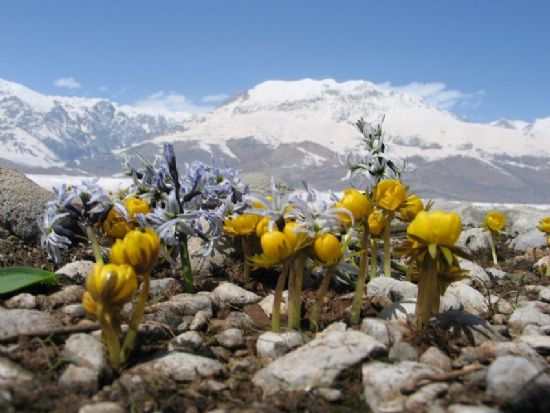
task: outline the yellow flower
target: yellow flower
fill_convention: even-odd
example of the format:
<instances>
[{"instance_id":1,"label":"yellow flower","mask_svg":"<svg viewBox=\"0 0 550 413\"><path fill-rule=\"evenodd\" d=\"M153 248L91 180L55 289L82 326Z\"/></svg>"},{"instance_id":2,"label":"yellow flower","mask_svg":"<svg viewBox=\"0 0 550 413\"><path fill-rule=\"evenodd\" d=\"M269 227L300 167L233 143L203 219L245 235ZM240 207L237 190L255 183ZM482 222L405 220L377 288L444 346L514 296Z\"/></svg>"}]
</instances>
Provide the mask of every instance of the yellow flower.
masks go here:
<instances>
[{"instance_id":1,"label":"yellow flower","mask_svg":"<svg viewBox=\"0 0 550 413\"><path fill-rule=\"evenodd\" d=\"M550 234L550 216L549 216L540 220L539 225L537 228L541 231L547 234Z\"/></svg>"},{"instance_id":2,"label":"yellow flower","mask_svg":"<svg viewBox=\"0 0 550 413\"><path fill-rule=\"evenodd\" d=\"M420 197L416 195L409 195L406 199L405 203L399 210L401 220L408 222L412 221L420 211L424 210L424 205Z\"/></svg>"},{"instance_id":3,"label":"yellow flower","mask_svg":"<svg viewBox=\"0 0 550 413\"><path fill-rule=\"evenodd\" d=\"M403 204L406 198L406 192L401 182L397 180L382 180L377 184L375 191L375 199L378 206L388 211L395 211Z\"/></svg>"},{"instance_id":4,"label":"yellow flower","mask_svg":"<svg viewBox=\"0 0 550 413\"><path fill-rule=\"evenodd\" d=\"M327 264L333 264L339 261L341 253L341 248L340 243L337 237L330 233L325 233L315 238L314 245L314 250L318 258L322 263Z\"/></svg>"},{"instance_id":5,"label":"yellow flower","mask_svg":"<svg viewBox=\"0 0 550 413\"><path fill-rule=\"evenodd\" d=\"M460 236L461 230L461 218L457 213L441 211L436 211L430 212L420 211L407 229L407 234L413 236L415 241L420 241L425 245L430 245L435 244L441 246L445 246L449 247L454 245Z\"/></svg>"},{"instance_id":6,"label":"yellow flower","mask_svg":"<svg viewBox=\"0 0 550 413\"><path fill-rule=\"evenodd\" d=\"M285 224L283 231L289 242L292 250L293 251L295 250L299 240L299 238L301 234L295 232L297 225L296 223L291 221L286 223Z\"/></svg>"},{"instance_id":7,"label":"yellow flower","mask_svg":"<svg viewBox=\"0 0 550 413\"><path fill-rule=\"evenodd\" d=\"M259 221L256 226L256 234L259 238L263 237L261 236L268 231L269 221L270 220L268 217L264 217L259 220Z\"/></svg>"},{"instance_id":8,"label":"yellow flower","mask_svg":"<svg viewBox=\"0 0 550 413\"><path fill-rule=\"evenodd\" d=\"M386 221L381 211L375 210L370 213L368 219L368 223L369 231L372 235L377 236L382 232L385 226Z\"/></svg>"},{"instance_id":9,"label":"yellow flower","mask_svg":"<svg viewBox=\"0 0 550 413\"><path fill-rule=\"evenodd\" d=\"M134 197L130 197L125 200L124 204L128 212L129 217L132 218L137 214L142 213L140 214L145 214L149 212L149 205L144 201L138 198Z\"/></svg>"},{"instance_id":10,"label":"yellow flower","mask_svg":"<svg viewBox=\"0 0 550 413\"><path fill-rule=\"evenodd\" d=\"M86 311L96 315L97 308L97 304L101 304L106 307L121 306L125 303L130 301L137 288L137 277L135 271L131 266L110 264L105 265L96 263L91 274L86 278L86 291L83 297L83 305Z\"/></svg>"},{"instance_id":11,"label":"yellow flower","mask_svg":"<svg viewBox=\"0 0 550 413\"><path fill-rule=\"evenodd\" d=\"M293 253L293 249L291 245L291 242L285 234L279 231L273 231L264 233L261 238L261 243L263 254L267 257L281 261L289 257Z\"/></svg>"},{"instance_id":12,"label":"yellow flower","mask_svg":"<svg viewBox=\"0 0 550 413\"><path fill-rule=\"evenodd\" d=\"M246 236L254 233L257 224L261 217L256 215L248 214L243 214L228 218L224 222L224 231L232 236Z\"/></svg>"},{"instance_id":13,"label":"yellow flower","mask_svg":"<svg viewBox=\"0 0 550 413\"><path fill-rule=\"evenodd\" d=\"M103 229L106 235L110 236L110 237L119 239L122 238L130 231L134 228L134 224L126 221L121 215L112 208L111 208L102 224Z\"/></svg>"},{"instance_id":14,"label":"yellow flower","mask_svg":"<svg viewBox=\"0 0 550 413\"><path fill-rule=\"evenodd\" d=\"M116 264L125 264L134 267L137 273L142 274L149 273L156 263L159 253L160 244L158 235L150 228L146 228L145 232L138 230L131 231L125 236L123 240L117 240L111 249L110 254L110 262Z\"/></svg>"},{"instance_id":15,"label":"yellow flower","mask_svg":"<svg viewBox=\"0 0 550 413\"><path fill-rule=\"evenodd\" d=\"M370 203L367 197L357 190L352 188L344 190L344 195L341 200L337 203L337 207L341 207L346 209L350 211L355 221L359 221L363 219L369 211ZM347 225L351 222L348 215L346 214L341 213L339 214Z\"/></svg>"},{"instance_id":16,"label":"yellow flower","mask_svg":"<svg viewBox=\"0 0 550 413\"><path fill-rule=\"evenodd\" d=\"M491 211L485 215L484 227L492 231L499 232L503 230L505 226L506 222L506 217L503 213L496 211Z\"/></svg>"}]
</instances>

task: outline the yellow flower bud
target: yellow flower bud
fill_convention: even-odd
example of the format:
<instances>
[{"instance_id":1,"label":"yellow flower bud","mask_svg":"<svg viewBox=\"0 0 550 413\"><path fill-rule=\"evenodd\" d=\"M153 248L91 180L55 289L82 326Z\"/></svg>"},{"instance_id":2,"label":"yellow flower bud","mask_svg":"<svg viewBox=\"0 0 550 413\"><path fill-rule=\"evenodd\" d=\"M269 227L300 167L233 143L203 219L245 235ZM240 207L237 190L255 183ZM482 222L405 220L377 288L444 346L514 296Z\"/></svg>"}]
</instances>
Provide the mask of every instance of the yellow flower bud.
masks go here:
<instances>
[{"instance_id":1,"label":"yellow flower bud","mask_svg":"<svg viewBox=\"0 0 550 413\"><path fill-rule=\"evenodd\" d=\"M549 216L540 220L539 225L537 228L541 231L547 234L550 234L550 216Z\"/></svg>"},{"instance_id":2,"label":"yellow flower bud","mask_svg":"<svg viewBox=\"0 0 550 413\"><path fill-rule=\"evenodd\" d=\"M382 232L386 224L386 220L381 211L375 210L369 215L368 220L368 225L369 231L372 235L377 236Z\"/></svg>"},{"instance_id":3,"label":"yellow flower bud","mask_svg":"<svg viewBox=\"0 0 550 413\"><path fill-rule=\"evenodd\" d=\"M137 214L142 213L140 214L145 214L149 212L149 205L144 201L138 198L134 197L130 197L125 200L124 204L128 212L129 217L132 218Z\"/></svg>"},{"instance_id":4,"label":"yellow flower bud","mask_svg":"<svg viewBox=\"0 0 550 413\"><path fill-rule=\"evenodd\" d=\"M416 195L409 195L406 199L404 206L399 209L399 213L400 217L403 221L409 222L413 220L420 211L424 210L424 205L420 197Z\"/></svg>"},{"instance_id":5,"label":"yellow flower bud","mask_svg":"<svg viewBox=\"0 0 550 413\"><path fill-rule=\"evenodd\" d=\"M256 215L248 214L243 214L228 218L224 222L224 231L230 235L235 236L245 236L254 233L257 224L261 217Z\"/></svg>"},{"instance_id":6,"label":"yellow flower bud","mask_svg":"<svg viewBox=\"0 0 550 413\"><path fill-rule=\"evenodd\" d=\"M504 229L506 222L506 217L503 213L496 211L492 211L487 213L485 217L485 221L484 223L487 228L493 231L498 232L502 231Z\"/></svg>"},{"instance_id":7,"label":"yellow flower bud","mask_svg":"<svg viewBox=\"0 0 550 413\"><path fill-rule=\"evenodd\" d=\"M83 297L83 307L90 313L95 313L97 309L97 304L100 303L105 307L120 306L131 300L133 295L137 289L137 277L135 271L131 266L110 264L105 265L96 263L91 274L86 278L86 291Z\"/></svg>"},{"instance_id":8,"label":"yellow flower bud","mask_svg":"<svg viewBox=\"0 0 550 413\"><path fill-rule=\"evenodd\" d=\"M292 251L294 251L298 243L299 238L301 234L296 233L295 230L297 226L296 222L289 222L285 223L285 228L284 226L283 232L287 238L290 244Z\"/></svg>"},{"instance_id":9,"label":"yellow flower bud","mask_svg":"<svg viewBox=\"0 0 550 413\"><path fill-rule=\"evenodd\" d=\"M358 190L351 188L345 190L342 199L338 203L338 207L342 207L348 209L353 216L355 221L359 221L363 219L369 211L370 203L367 197ZM346 223L349 223L349 217L345 214L340 214Z\"/></svg>"},{"instance_id":10,"label":"yellow flower bud","mask_svg":"<svg viewBox=\"0 0 550 413\"><path fill-rule=\"evenodd\" d=\"M130 231L135 227L132 223L128 222L117 212L112 208L111 208L102 224L103 229L105 234L113 238L121 239Z\"/></svg>"},{"instance_id":11,"label":"yellow flower bud","mask_svg":"<svg viewBox=\"0 0 550 413\"><path fill-rule=\"evenodd\" d=\"M276 259L281 261L287 258L292 254L293 250L291 243L285 234L279 231L267 232L261 236L261 244L264 255L268 257Z\"/></svg>"},{"instance_id":12,"label":"yellow flower bud","mask_svg":"<svg viewBox=\"0 0 550 413\"><path fill-rule=\"evenodd\" d=\"M268 230L269 224L269 220L271 220L267 217L262 217L256 226L256 234L260 239Z\"/></svg>"},{"instance_id":13,"label":"yellow flower bud","mask_svg":"<svg viewBox=\"0 0 550 413\"><path fill-rule=\"evenodd\" d=\"M340 259L341 251L341 246L339 241L337 237L330 233L326 233L317 237L314 242L314 250L318 258L322 263L327 264L331 264L336 263Z\"/></svg>"},{"instance_id":14,"label":"yellow flower bud","mask_svg":"<svg viewBox=\"0 0 550 413\"><path fill-rule=\"evenodd\" d=\"M141 274L149 273L156 263L159 253L160 245L158 235L150 228L146 228L145 232L138 230L134 230L128 233L123 240L117 240L111 249L110 256L111 263L118 264L125 264L134 267L137 272Z\"/></svg>"},{"instance_id":15,"label":"yellow flower bud","mask_svg":"<svg viewBox=\"0 0 550 413\"><path fill-rule=\"evenodd\" d=\"M460 235L462 226L460 217L457 213L441 211L434 211L429 213L425 211L420 211L407 229L407 234L414 236L421 240L423 244L428 245L434 244L442 246L454 246Z\"/></svg>"},{"instance_id":16,"label":"yellow flower bud","mask_svg":"<svg viewBox=\"0 0 550 413\"><path fill-rule=\"evenodd\" d=\"M396 211L404 202L406 198L406 192L401 182L397 180L382 180L377 184L375 191L375 199L378 206L388 211Z\"/></svg>"}]
</instances>

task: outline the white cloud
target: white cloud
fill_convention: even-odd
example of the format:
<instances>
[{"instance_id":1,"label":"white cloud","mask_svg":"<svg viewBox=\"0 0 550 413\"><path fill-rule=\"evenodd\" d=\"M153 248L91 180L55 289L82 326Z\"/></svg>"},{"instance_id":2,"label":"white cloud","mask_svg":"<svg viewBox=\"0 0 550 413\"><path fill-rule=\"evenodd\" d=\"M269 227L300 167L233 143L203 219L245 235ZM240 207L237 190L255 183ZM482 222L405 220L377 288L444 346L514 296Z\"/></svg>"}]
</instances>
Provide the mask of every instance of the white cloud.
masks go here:
<instances>
[{"instance_id":1,"label":"white cloud","mask_svg":"<svg viewBox=\"0 0 550 413\"><path fill-rule=\"evenodd\" d=\"M448 89L446 84L439 82L426 83L414 82L401 86L395 86L388 82L377 85L382 88L394 90L406 94L420 97L432 104L443 109L448 110L458 107L469 107L473 108L477 107L481 104L481 100L485 93L482 89L472 93L467 93L453 89Z\"/></svg>"},{"instance_id":2,"label":"white cloud","mask_svg":"<svg viewBox=\"0 0 550 413\"><path fill-rule=\"evenodd\" d=\"M228 98L229 98L229 95L225 94L213 94L215 95L211 95L203 96L201 99L202 102L209 103L219 103L223 101Z\"/></svg>"},{"instance_id":3,"label":"white cloud","mask_svg":"<svg viewBox=\"0 0 550 413\"><path fill-rule=\"evenodd\" d=\"M142 108L171 112L185 112L194 113L207 111L213 108L210 106L203 106L195 104L183 95L178 94L174 92L169 92L159 91L135 102L135 106Z\"/></svg>"},{"instance_id":4,"label":"white cloud","mask_svg":"<svg viewBox=\"0 0 550 413\"><path fill-rule=\"evenodd\" d=\"M78 89L82 86L81 85L78 81L71 77L67 77L63 78L60 78L55 80L53 83L55 86L60 87L72 89Z\"/></svg>"}]
</instances>

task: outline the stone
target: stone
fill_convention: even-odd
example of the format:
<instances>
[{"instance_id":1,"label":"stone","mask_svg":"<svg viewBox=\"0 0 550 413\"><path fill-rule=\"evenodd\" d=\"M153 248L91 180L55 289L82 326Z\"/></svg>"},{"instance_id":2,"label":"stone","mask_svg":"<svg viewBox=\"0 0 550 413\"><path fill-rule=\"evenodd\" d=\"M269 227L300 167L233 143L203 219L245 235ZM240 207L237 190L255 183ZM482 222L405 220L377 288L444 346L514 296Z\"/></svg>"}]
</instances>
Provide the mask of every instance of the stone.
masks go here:
<instances>
[{"instance_id":1,"label":"stone","mask_svg":"<svg viewBox=\"0 0 550 413\"><path fill-rule=\"evenodd\" d=\"M208 324L209 320L212 318L212 314L211 310L199 310L195 315L189 327L189 329L194 331L198 330L202 330L205 329Z\"/></svg>"},{"instance_id":2,"label":"stone","mask_svg":"<svg viewBox=\"0 0 550 413\"><path fill-rule=\"evenodd\" d=\"M78 411L78 413L125 413L124 407L115 402L97 402L99 403L88 404L81 407Z\"/></svg>"},{"instance_id":3,"label":"stone","mask_svg":"<svg viewBox=\"0 0 550 413\"><path fill-rule=\"evenodd\" d=\"M300 333L296 331L290 331L280 334L269 331L261 334L258 338L256 344L256 351L258 356L263 359L275 359L280 357L287 353L291 350L304 344L305 342L304 336Z\"/></svg>"},{"instance_id":4,"label":"stone","mask_svg":"<svg viewBox=\"0 0 550 413\"><path fill-rule=\"evenodd\" d=\"M303 390L307 391L315 387L330 386L341 371L369 357L377 357L385 354L384 346L372 337L357 331L351 330L347 331L334 331L324 336L316 338L305 345L273 361L254 375L252 380L254 384L262 388L265 395L269 395L280 391Z\"/></svg>"},{"instance_id":5,"label":"stone","mask_svg":"<svg viewBox=\"0 0 550 413\"><path fill-rule=\"evenodd\" d=\"M60 387L73 392L88 394L93 394L97 392L98 388L98 377L97 372L92 369L85 367L81 367L70 364L61 375L58 382Z\"/></svg>"},{"instance_id":6,"label":"stone","mask_svg":"<svg viewBox=\"0 0 550 413\"><path fill-rule=\"evenodd\" d=\"M528 345L536 351L541 354L550 354L550 336L542 335L521 335L518 339L522 342Z\"/></svg>"},{"instance_id":7,"label":"stone","mask_svg":"<svg viewBox=\"0 0 550 413\"><path fill-rule=\"evenodd\" d=\"M546 274L546 269L550 264L550 256L544 256L537 260L533 266L533 270L542 274Z\"/></svg>"},{"instance_id":8,"label":"stone","mask_svg":"<svg viewBox=\"0 0 550 413\"><path fill-rule=\"evenodd\" d=\"M452 368L452 360L444 353L438 348L434 346L431 346L421 355L419 361L423 363L427 364L440 369L444 371L450 371Z\"/></svg>"},{"instance_id":9,"label":"stone","mask_svg":"<svg viewBox=\"0 0 550 413\"><path fill-rule=\"evenodd\" d=\"M254 321L249 315L243 312L239 311L232 311L224 320L226 325L230 327L243 329L245 330L249 330L253 329L254 325Z\"/></svg>"},{"instance_id":10,"label":"stone","mask_svg":"<svg viewBox=\"0 0 550 413\"><path fill-rule=\"evenodd\" d=\"M550 315L546 313L547 308L536 302L527 302L518 307L511 315L508 321L508 326L509 330L512 335L519 335L527 325L532 324L532 325L541 326L550 324Z\"/></svg>"},{"instance_id":11,"label":"stone","mask_svg":"<svg viewBox=\"0 0 550 413\"><path fill-rule=\"evenodd\" d=\"M321 397L325 400L329 402L336 402L342 399L343 395L343 394L341 390L327 387L320 387L313 390L313 394L314 394Z\"/></svg>"},{"instance_id":12,"label":"stone","mask_svg":"<svg viewBox=\"0 0 550 413\"><path fill-rule=\"evenodd\" d=\"M483 317L488 317L489 313L489 309L484 296L477 290L461 282L453 282L446 290L441 302L441 311L444 312L452 309L457 310L462 310L475 315ZM453 308L457 301L460 304L460 308Z\"/></svg>"},{"instance_id":13,"label":"stone","mask_svg":"<svg viewBox=\"0 0 550 413\"><path fill-rule=\"evenodd\" d=\"M386 307L378 314L378 318L390 321L395 321L400 323L406 325L414 319L416 306L416 299L411 299L393 303L391 303Z\"/></svg>"},{"instance_id":14,"label":"stone","mask_svg":"<svg viewBox=\"0 0 550 413\"><path fill-rule=\"evenodd\" d=\"M181 287L179 282L173 278L169 277L165 278L151 280L150 286L149 297L162 296L168 297L177 294L181 293Z\"/></svg>"},{"instance_id":15,"label":"stone","mask_svg":"<svg viewBox=\"0 0 550 413\"><path fill-rule=\"evenodd\" d=\"M390 350L388 356L389 360L394 361L417 361L419 357L418 353L409 343L402 341L398 341L393 344Z\"/></svg>"},{"instance_id":16,"label":"stone","mask_svg":"<svg viewBox=\"0 0 550 413\"><path fill-rule=\"evenodd\" d=\"M146 381L150 380L167 379L173 380L177 382L188 382L205 378L210 378L226 372L224 365L216 360L188 353L173 352L163 356L144 363L139 364L122 374L129 376L139 376Z\"/></svg>"},{"instance_id":17,"label":"stone","mask_svg":"<svg viewBox=\"0 0 550 413\"><path fill-rule=\"evenodd\" d=\"M17 364L6 358L0 356L0 388L9 388L15 386L23 386L32 382L33 380L33 375Z\"/></svg>"},{"instance_id":18,"label":"stone","mask_svg":"<svg viewBox=\"0 0 550 413\"><path fill-rule=\"evenodd\" d=\"M179 333L185 332L185 331L189 330L189 328L194 318L194 316L183 316L181 322L176 328L176 331Z\"/></svg>"},{"instance_id":19,"label":"stone","mask_svg":"<svg viewBox=\"0 0 550 413\"><path fill-rule=\"evenodd\" d=\"M507 277L507 273L504 271L500 269L492 267L485 269L486 273L490 276L493 281L495 280L499 280L503 279Z\"/></svg>"},{"instance_id":20,"label":"stone","mask_svg":"<svg viewBox=\"0 0 550 413\"><path fill-rule=\"evenodd\" d=\"M522 253L532 248L545 247L547 242L545 234L540 231L534 226L526 232L519 234L516 238L511 241L511 246L516 253Z\"/></svg>"},{"instance_id":21,"label":"stone","mask_svg":"<svg viewBox=\"0 0 550 413\"><path fill-rule=\"evenodd\" d=\"M194 316L200 311L206 311L212 314L212 302L208 296L195 294L179 294L174 296L170 300L151 305L146 308L146 314L144 319L148 321L154 321L162 324L166 324L172 327L176 327L182 323L184 316Z\"/></svg>"},{"instance_id":22,"label":"stone","mask_svg":"<svg viewBox=\"0 0 550 413\"><path fill-rule=\"evenodd\" d=\"M457 404L453 404L448 407L447 413L501 413L501 411L497 409L486 406L469 405Z\"/></svg>"},{"instance_id":23,"label":"stone","mask_svg":"<svg viewBox=\"0 0 550 413\"><path fill-rule=\"evenodd\" d=\"M366 334L370 335L384 345L388 349L392 344L402 340L405 330L403 327L389 321L372 318L364 318L359 329Z\"/></svg>"},{"instance_id":24,"label":"stone","mask_svg":"<svg viewBox=\"0 0 550 413\"><path fill-rule=\"evenodd\" d=\"M96 372L96 375L108 375L111 371L105 356L103 344L97 339L88 334L82 333L78 333L76 334L72 334L66 341L63 350L64 357L78 366L88 368Z\"/></svg>"},{"instance_id":25,"label":"stone","mask_svg":"<svg viewBox=\"0 0 550 413\"><path fill-rule=\"evenodd\" d=\"M60 291L54 293L44 298L42 296L43 300L39 303L43 309L55 309L59 308L68 304L78 303L82 303L82 298L85 290L82 286L74 285L70 285L65 287Z\"/></svg>"},{"instance_id":26,"label":"stone","mask_svg":"<svg viewBox=\"0 0 550 413\"><path fill-rule=\"evenodd\" d=\"M535 365L542 368L546 365L545 359L528 345L519 341L505 342L487 341L476 347L466 347L461 349L461 354L459 358L454 360L461 365L465 365L477 362L487 362L487 360L493 360L502 356L511 356L523 358Z\"/></svg>"},{"instance_id":27,"label":"stone","mask_svg":"<svg viewBox=\"0 0 550 413\"><path fill-rule=\"evenodd\" d=\"M488 396L500 401L504 401L510 399L523 389L525 385L542 370L526 359L519 357L506 355L499 357L490 364L487 374L487 385L486 392Z\"/></svg>"},{"instance_id":28,"label":"stone","mask_svg":"<svg viewBox=\"0 0 550 413\"><path fill-rule=\"evenodd\" d=\"M55 272L59 276L64 276L70 279L75 283L83 285L88 275L92 272L95 262L87 260L77 260L69 263L63 266Z\"/></svg>"},{"instance_id":29,"label":"stone","mask_svg":"<svg viewBox=\"0 0 550 413\"><path fill-rule=\"evenodd\" d=\"M85 316L85 310L82 304L69 304L63 308L63 313L72 318L80 318Z\"/></svg>"},{"instance_id":30,"label":"stone","mask_svg":"<svg viewBox=\"0 0 550 413\"><path fill-rule=\"evenodd\" d=\"M244 339L243 334L241 330L237 328L230 328L225 330L216 336L216 340L220 345L229 349L235 349L244 346Z\"/></svg>"},{"instance_id":31,"label":"stone","mask_svg":"<svg viewBox=\"0 0 550 413\"><path fill-rule=\"evenodd\" d=\"M467 259L459 258L458 260L460 268L468 271L469 278L464 279L460 282L467 284L471 284L471 281L477 281L486 287L492 286L491 278L483 268L477 264Z\"/></svg>"},{"instance_id":32,"label":"stone","mask_svg":"<svg viewBox=\"0 0 550 413\"><path fill-rule=\"evenodd\" d=\"M199 333L195 331L188 331L175 337L169 342L168 347L168 351L176 351L174 350L183 351L194 351L201 347L203 343L203 339Z\"/></svg>"},{"instance_id":33,"label":"stone","mask_svg":"<svg viewBox=\"0 0 550 413\"><path fill-rule=\"evenodd\" d=\"M501 298L500 297L496 303L496 309L498 313L506 315L510 315L514 312L514 308L510 302L504 299Z\"/></svg>"},{"instance_id":34,"label":"stone","mask_svg":"<svg viewBox=\"0 0 550 413\"><path fill-rule=\"evenodd\" d=\"M362 370L363 383L365 399L371 410L375 413L404 411L406 402L408 397L401 393L401 388L412 385L421 377L428 375L441 374L442 370L426 364L410 361L405 361L395 364L389 364L381 362L370 362L363 365Z\"/></svg>"},{"instance_id":35,"label":"stone","mask_svg":"<svg viewBox=\"0 0 550 413\"><path fill-rule=\"evenodd\" d=\"M12 297L4 302L5 308L12 309L32 309L36 308L37 304L35 296L31 294L27 293L22 293Z\"/></svg>"},{"instance_id":36,"label":"stone","mask_svg":"<svg viewBox=\"0 0 550 413\"><path fill-rule=\"evenodd\" d=\"M443 330L437 334L449 334L457 338L462 336L471 345L479 345L486 341L506 341L506 338L500 334L485 320L475 315L457 310L451 310L435 315L430 321L430 325L435 328Z\"/></svg>"},{"instance_id":37,"label":"stone","mask_svg":"<svg viewBox=\"0 0 550 413\"><path fill-rule=\"evenodd\" d=\"M54 195L50 192L42 188L19 171L13 168L5 166L0 166L0 227L7 229L9 232L26 242L34 243L39 240L41 232L37 223L37 219L43 215L45 203L53 199Z\"/></svg>"},{"instance_id":38,"label":"stone","mask_svg":"<svg viewBox=\"0 0 550 413\"><path fill-rule=\"evenodd\" d=\"M490 245L489 241L487 237L487 232L480 228L472 228L463 230L459 238L456 243L457 246L468 249L473 252L484 251L490 252Z\"/></svg>"},{"instance_id":39,"label":"stone","mask_svg":"<svg viewBox=\"0 0 550 413\"><path fill-rule=\"evenodd\" d=\"M259 305L267 316L267 317L271 317L272 312L273 308L274 294L272 293L265 297L258 303ZM280 315L286 315L288 311L288 290L284 290L282 296L280 310Z\"/></svg>"},{"instance_id":40,"label":"stone","mask_svg":"<svg viewBox=\"0 0 550 413\"><path fill-rule=\"evenodd\" d=\"M539 291L538 296L538 300L546 303L550 303L550 287L544 287Z\"/></svg>"},{"instance_id":41,"label":"stone","mask_svg":"<svg viewBox=\"0 0 550 413\"><path fill-rule=\"evenodd\" d=\"M418 287L413 283L406 281L401 281L388 277L376 277L367 284L367 292L366 296L376 305L383 308L394 302L399 302L404 300L415 299L418 293Z\"/></svg>"},{"instance_id":42,"label":"stone","mask_svg":"<svg viewBox=\"0 0 550 413\"><path fill-rule=\"evenodd\" d=\"M407 412L428 412L429 407L433 405L437 398L447 393L449 386L447 383L430 383L422 387L410 396L406 401L404 406Z\"/></svg>"},{"instance_id":43,"label":"stone","mask_svg":"<svg viewBox=\"0 0 550 413\"><path fill-rule=\"evenodd\" d=\"M236 285L228 282L224 282L218 286L210 293L210 297L215 304L221 308L235 306L242 306L259 302L262 298L254 293Z\"/></svg>"},{"instance_id":44,"label":"stone","mask_svg":"<svg viewBox=\"0 0 550 413\"><path fill-rule=\"evenodd\" d=\"M22 309L4 309L0 308L0 338L3 337L19 334L29 334L37 331L44 330L57 329L63 327L62 323L52 315L48 313L36 310Z\"/></svg>"}]
</instances>

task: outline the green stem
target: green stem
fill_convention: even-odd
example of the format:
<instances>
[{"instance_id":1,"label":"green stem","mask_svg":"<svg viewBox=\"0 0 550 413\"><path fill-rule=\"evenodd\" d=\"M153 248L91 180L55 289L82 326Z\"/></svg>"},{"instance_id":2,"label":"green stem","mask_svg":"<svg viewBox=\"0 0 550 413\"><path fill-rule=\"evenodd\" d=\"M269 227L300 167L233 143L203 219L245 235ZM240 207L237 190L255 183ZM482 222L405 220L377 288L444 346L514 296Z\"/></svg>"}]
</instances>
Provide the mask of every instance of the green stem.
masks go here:
<instances>
[{"instance_id":1,"label":"green stem","mask_svg":"<svg viewBox=\"0 0 550 413\"><path fill-rule=\"evenodd\" d=\"M249 279L251 274L251 268L248 262L248 258L250 254L250 249L249 240L248 236L243 236L241 237L242 241L243 261L243 275L245 279Z\"/></svg>"},{"instance_id":2,"label":"green stem","mask_svg":"<svg viewBox=\"0 0 550 413\"><path fill-rule=\"evenodd\" d=\"M106 344L109 356L109 361L111 366L115 371L119 369L121 363L120 356L121 355L119 338L114 329L111 320L111 316L102 304L98 302L98 320L101 327Z\"/></svg>"},{"instance_id":3,"label":"green stem","mask_svg":"<svg viewBox=\"0 0 550 413\"><path fill-rule=\"evenodd\" d=\"M549 260L547 260L546 271L546 276L549 276L550 278L550 253L549 255Z\"/></svg>"},{"instance_id":4,"label":"green stem","mask_svg":"<svg viewBox=\"0 0 550 413\"><path fill-rule=\"evenodd\" d=\"M297 329L299 330L301 318L301 313L303 276L306 257L303 253L299 253L299 255L294 262L294 266L293 277L294 278L292 300L293 301L292 305L293 311L291 315L289 312L289 322L288 327L291 329Z\"/></svg>"},{"instance_id":5,"label":"green stem","mask_svg":"<svg viewBox=\"0 0 550 413\"><path fill-rule=\"evenodd\" d=\"M360 315L362 306L363 296L366 278L367 268L368 251L369 237L369 232L365 226L363 229L363 234L361 242L361 246L362 250L360 260L360 264L358 276L355 288L355 292L351 310L351 322L353 326L359 324Z\"/></svg>"},{"instance_id":6,"label":"green stem","mask_svg":"<svg viewBox=\"0 0 550 413\"><path fill-rule=\"evenodd\" d=\"M415 312L417 328L424 329L428 324L431 316L439 312L440 300L437 269L436 261L432 259L428 254L421 264L419 277L418 290L418 294Z\"/></svg>"},{"instance_id":7,"label":"green stem","mask_svg":"<svg viewBox=\"0 0 550 413\"><path fill-rule=\"evenodd\" d=\"M374 279L377 275L377 240L373 237L372 240L371 247L372 245L371 254L371 260L370 265L371 263L370 274L370 280Z\"/></svg>"},{"instance_id":8,"label":"green stem","mask_svg":"<svg viewBox=\"0 0 550 413\"><path fill-rule=\"evenodd\" d=\"M318 320L320 313L324 300L326 294L330 285L331 279L333 278L334 270L335 266L329 266L326 270L316 295L316 299L314 304L310 318L310 328L312 332L316 332L318 329Z\"/></svg>"},{"instance_id":9,"label":"green stem","mask_svg":"<svg viewBox=\"0 0 550 413\"><path fill-rule=\"evenodd\" d=\"M134 312L130 321L128 331L125 337L121 352L122 363L126 361L129 353L133 348L138 329L143 317L147 301L150 288L150 278L148 273L143 275L143 281L140 293Z\"/></svg>"},{"instance_id":10,"label":"green stem","mask_svg":"<svg viewBox=\"0 0 550 413\"><path fill-rule=\"evenodd\" d=\"M193 293L193 277L190 259L187 242L187 236L183 236L183 237L179 242L179 246L180 256L182 264L183 278L183 288L184 292L189 293Z\"/></svg>"},{"instance_id":11,"label":"green stem","mask_svg":"<svg viewBox=\"0 0 550 413\"><path fill-rule=\"evenodd\" d=\"M496 241L495 243L496 234L494 231L490 231L490 243L492 256L493 262L495 266L498 266L498 261L496 251Z\"/></svg>"},{"instance_id":12,"label":"green stem","mask_svg":"<svg viewBox=\"0 0 550 413\"><path fill-rule=\"evenodd\" d=\"M284 265L281 273L278 279L274 295L273 307L272 312L272 331L278 333L280 332L280 310L283 292L286 281L289 271L289 262L287 261Z\"/></svg>"},{"instance_id":13,"label":"green stem","mask_svg":"<svg viewBox=\"0 0 550 413\"><path fill-rule=\"evenodd\" d=\"M95 233L91 227L87 227L86 230L88 238L91 241L94 254L96 262L102 265L104 263L99 244L97 237Z\"/></svg>"},{"instance_id":14,"label":"green stem","mask_svg":"<svg viewBox=\"0 0 550 413\"><path fill-rule=\"evenodd\" d=\"M384 254L383 258L384 262L384 277L391 277L391 262L390 239L390 232L391 222L393 218L394 214L393 212L389 212L387 218L384 228L384 250L383 248Z\"/></svg>"}]
</instances>

